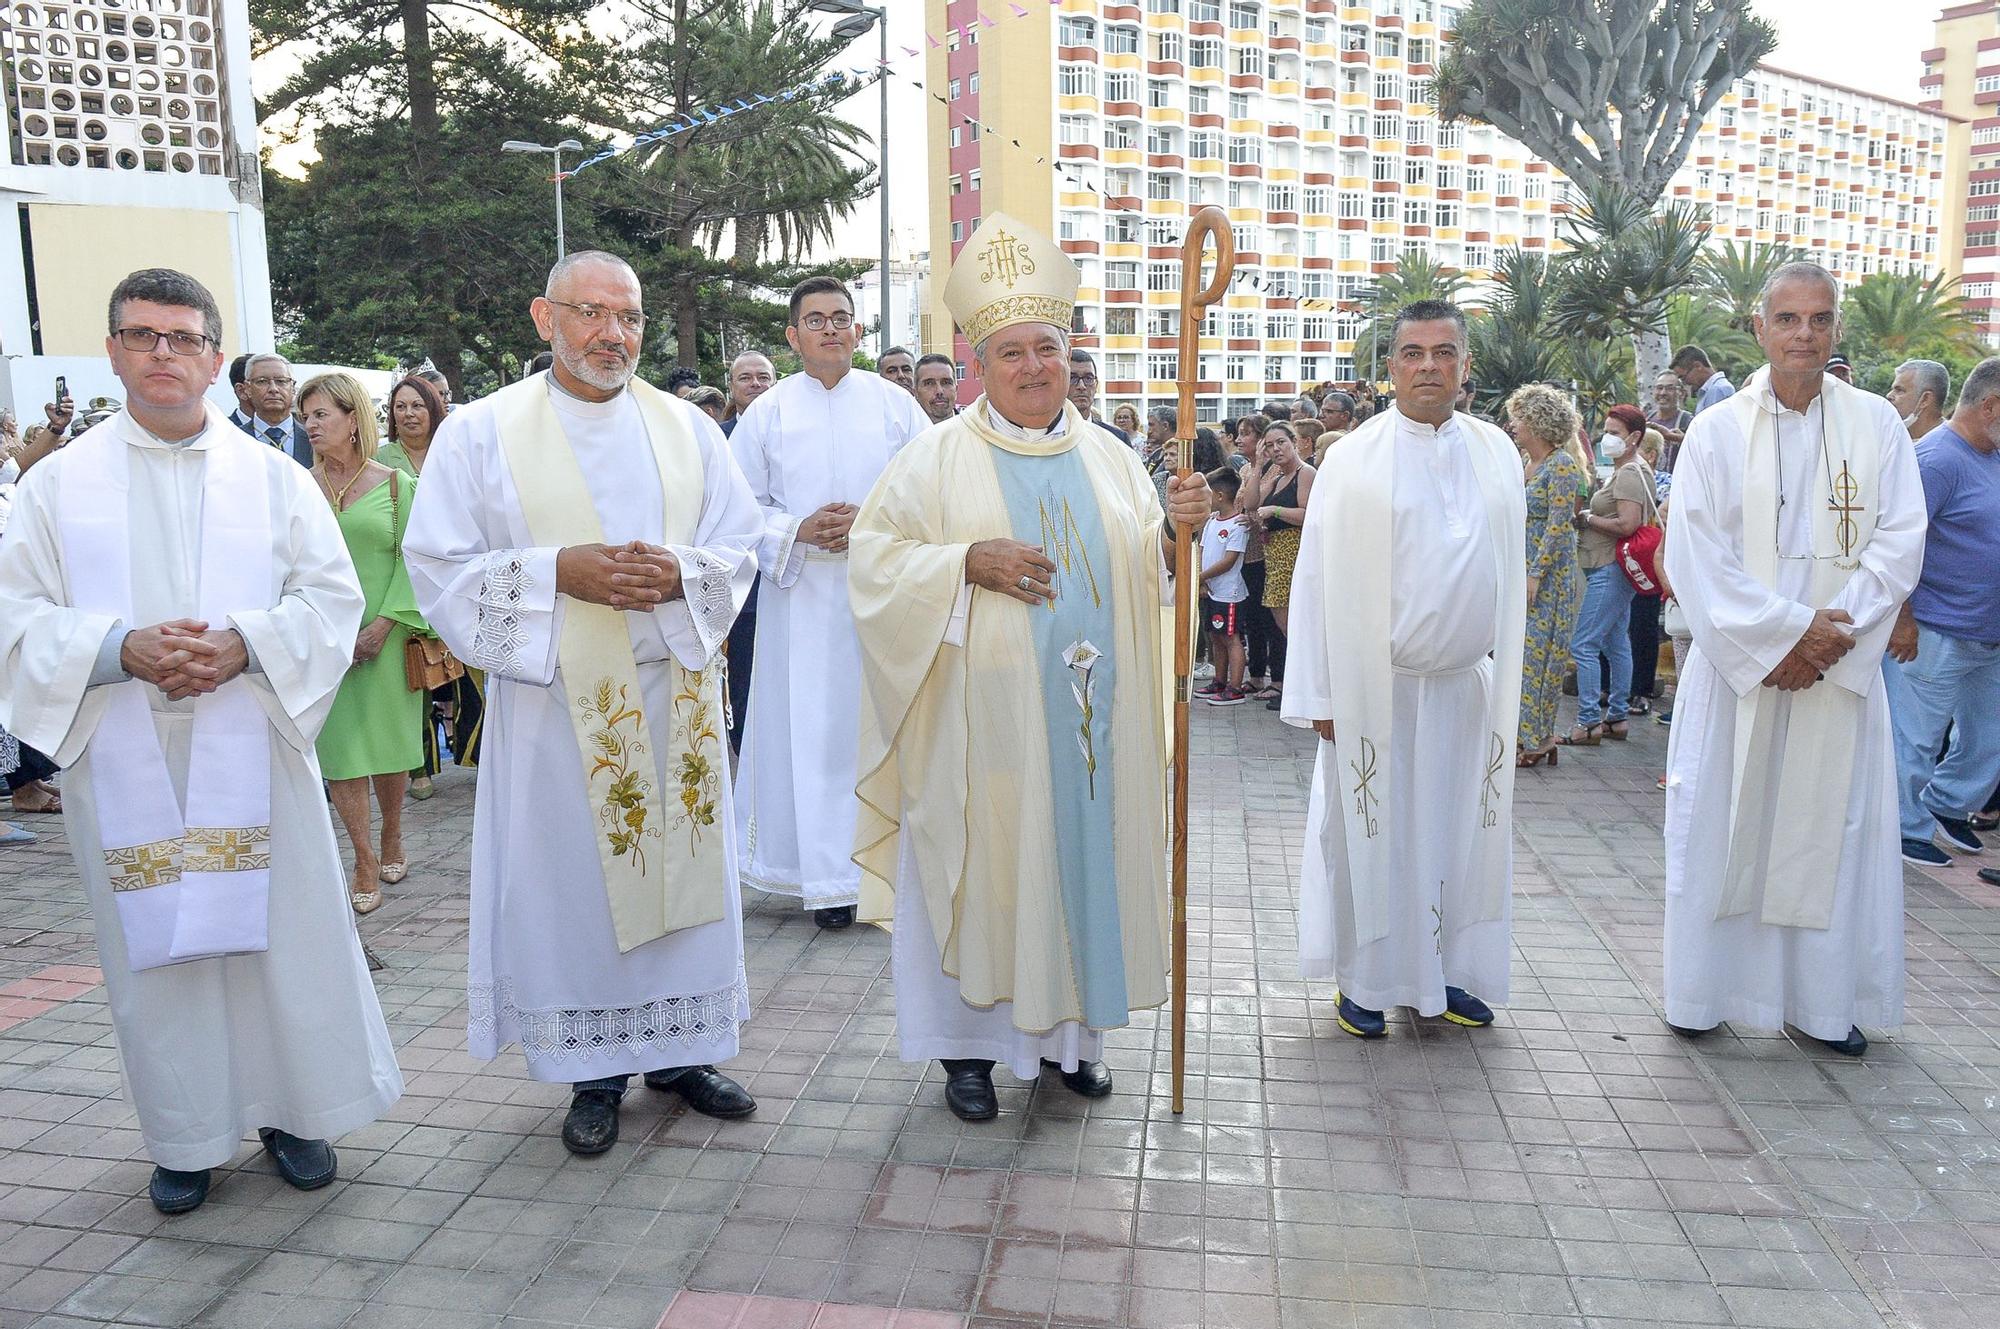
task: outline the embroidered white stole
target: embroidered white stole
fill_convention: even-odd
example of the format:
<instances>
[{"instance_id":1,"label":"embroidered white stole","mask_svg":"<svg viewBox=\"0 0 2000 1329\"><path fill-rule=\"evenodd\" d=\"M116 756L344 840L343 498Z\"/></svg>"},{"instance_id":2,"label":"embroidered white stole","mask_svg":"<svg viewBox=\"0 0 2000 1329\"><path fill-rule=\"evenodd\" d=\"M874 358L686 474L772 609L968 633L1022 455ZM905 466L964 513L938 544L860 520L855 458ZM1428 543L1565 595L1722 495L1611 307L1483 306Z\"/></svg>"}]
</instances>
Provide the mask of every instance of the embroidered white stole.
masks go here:
<instances>
[{"instance_id":1,"label":"embroidered white stole","mask_svg":"<svg viewBox=\"0 0 2000 1329\"><path fill-rule=\"evenodd\" d=\"M692 673L670 658L674 696L668 714L647 714L624 611L571 598L564 605L558 652L558 680L575 737L617 944L622 953L676 931L724 918L725 859L720 791L722 706L719 665ZM603 529L578 460L551 403L546 375L536 375L495 395L495 418L502 449L533 543L556 547L604 543ZM657 389L635 378L631 385L663 490L663 545L693 545L699 526L705 476L697 442ZM673 745L666 769L677 784L669 798L655 779L654 745L663 737Z\"/></svg>"},{"instance_id":2,"label":"embroidered white stole","mask_svg":"<svg viewBox=\"0 0 2000 1329\"><path fill-rule=\"evenodd\" d=\"M1301 643L1304 649L1327 650L1338 755L1334 799L1345 822L1347 868L1352 883L1357 941L1364 946L1388 936L1393 923L1389 803L1394 785L1393 687L1390 595L1397 411L1388 410L1349 434L1330 455L1315 481L1300 558L1318 558L1328 586L1347 585L1346 611L1325 614L1326 642ZM1517 511L1522 500L1521 468L1512 450L1463 420L1459 425L1486 510L1496 572L1498 633L1484 738L1467 747L1459 759L1478 763L1481 775L1477 802L1448 813L1473 825L1467 880L1479 887L1473 923L1501 918L1511 884L1511 806L1525 626L1525 523Z\"/></svg>"},{"instance_id":3,"label":"embroidered white stole","mask_svg":"<svg viewBox=\"0 0 2000 1329\"><path fill-rule=\"evenodd\" d=\"M102 857L114 893L129 966L134 971L215 956L268 950L270 851L270 726L248 680L240 676L194 702L185 804L177 797L156 728L150 685L135 679L117 684L88 748ZM281 591L273 566L268 484L258 443L232 428L211 405L204 448L196 596L192 616L220 630L234 611L270 609ZM68 463L59 528L74 607L119 617L128 628L144 627L132 601L132 559L160 554L131 548L127 516L134 421L122 414L114 426L71 445L87 454Z\"/></svg>"},{"instance_id":4,"label":"embroidered white stole","mask_svg":"<svg viewBox=\"0 0 2000 1329\"><path fill-rule=\"evenodd\" d=\"M1845 823L1857 733L1864 716L1865 698L1825 681L1789 695L1761 685L1737 700L1732 771L1730 849L1717 919L1758 911L1767 925L1824 929L1830 925L1845 836L1828 831ZM1852 396L1860 391L1828 375L1822 379L1821 405L1825 453L1809 494L1787 497L1813 505L1809 608L1824 608L1842 592L1873 532L1879 511L1880 440ZM1728 403L1746 440L1742 507L1744 568L1763 586L1777 589L1780 462L1774 401L1767 368L1758 371ZM1782 746L1777 742L1778 712L1785 697L1790 700Z\"/></svg>"}]
</instances>

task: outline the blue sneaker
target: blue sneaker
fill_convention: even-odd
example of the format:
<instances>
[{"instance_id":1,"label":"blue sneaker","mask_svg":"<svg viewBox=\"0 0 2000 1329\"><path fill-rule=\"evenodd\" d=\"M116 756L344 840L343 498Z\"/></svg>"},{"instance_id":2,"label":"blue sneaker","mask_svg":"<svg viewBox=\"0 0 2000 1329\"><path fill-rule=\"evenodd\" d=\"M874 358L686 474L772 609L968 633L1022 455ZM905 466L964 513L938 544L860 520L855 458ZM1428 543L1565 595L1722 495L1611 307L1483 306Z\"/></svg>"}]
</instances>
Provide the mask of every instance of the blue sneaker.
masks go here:
<instances>
[{"instance_id":1,"label":"blue sneaker","mask_svg":"<svg viewBox=\"0 0 2000 1329\"><path fill-rule=\"evenodd\" d=\"M1901 854L1904 862L1918 866L1938 868L1949 867L1953 861L1949 855L1928 841L1905 838L1901 842Z\"/></svg>"},{"instance_id":2,"label":"blue sneaker","mask_svg":"<svg viewBox=\"0 0 2000 1329\"><path fill-rule=\"evenodd\" d=\"M1939 828L1938 835L1946 844L1962 853L1973 855L1983 854L1985 845L1974 830L1969 820L1932 814Z\"/></svg>"},{"instance_id":3,"label":"blue sneaker","mask_svg":"<svg viewBox=\"0 0 2000 1329\"><path fill-rule=\"evenodd\" d=\"M1342 994L1337 992L1337 1024L1340 1029L1358 1038L1367 1039L1381 1038L1386 1035L1386 1022L1383 1012L1361 1007Z\"/></svg>"},{"instance_id":4,"label":"blue sneaker","mask_svg":"<svg viewBox=\"0 0 2000 1329\"><path fill-rule=\"evenodd\" d=\"M1446 1020L1467 1027L1484 1027L1493 1023L1494 1014L1487 1004L1460 988L1446 986L1446 1009L1443 1014Z\"/></svg>"}]
</instances>

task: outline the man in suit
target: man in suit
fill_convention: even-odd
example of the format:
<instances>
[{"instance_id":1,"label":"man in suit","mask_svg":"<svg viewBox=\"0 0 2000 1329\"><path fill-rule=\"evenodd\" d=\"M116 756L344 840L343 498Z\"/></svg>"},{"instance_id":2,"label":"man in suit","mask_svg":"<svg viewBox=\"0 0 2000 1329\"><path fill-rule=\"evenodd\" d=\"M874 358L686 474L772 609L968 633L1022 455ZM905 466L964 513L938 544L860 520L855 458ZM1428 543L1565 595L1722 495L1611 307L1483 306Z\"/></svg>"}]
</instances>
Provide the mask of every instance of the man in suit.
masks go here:
<instances>
[{"instance_id":1,"label":"man in suit","mask_svg":"<svg viewBox=\"0 0 2000 1329\"><path fill-rule=\"evenodd\" d=\"M293 415L296 386L288 360L272 352L239 357L241 378L234 363L231 372L232 386L236 387L240 405L231 415L231 421L246 433L286 452L302 465L310 467L315 459L304 430Z\"/></svg>"},{"instance_id":2,"label":"man in suit","mask_svg":"<svg viewBox=\"0 0 2000 1329\"><path fill-rule=\"evenodd\" d=\"M1069 353L1070 373L1068 397L1086 419L1114 436L1127 446L1131 446L1131 439L1127 432L1111 424L1096 413L1096 399L1099 380L1094 358L1085 349L1072 347Z\"/></svg>"}]
</instances>

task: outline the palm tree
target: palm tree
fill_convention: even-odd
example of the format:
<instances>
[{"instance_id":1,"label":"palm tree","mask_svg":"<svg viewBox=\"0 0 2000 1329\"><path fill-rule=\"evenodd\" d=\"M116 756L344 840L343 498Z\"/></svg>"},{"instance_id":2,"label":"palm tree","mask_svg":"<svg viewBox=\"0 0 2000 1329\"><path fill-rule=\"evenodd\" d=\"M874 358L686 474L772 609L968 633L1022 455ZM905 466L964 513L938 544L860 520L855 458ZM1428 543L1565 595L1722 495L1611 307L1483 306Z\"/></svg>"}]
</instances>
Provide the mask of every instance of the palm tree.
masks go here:
<instances>
[{"instance_id":1,"label":"palm tree","mask_svg":"<svg viewBox=\"0 0 2000 1329\"><path fill-rule=\"evenodd\" d=\"M1550 326L1564 337L1605 339L1627 335L1633 340L1634 360L1641 380L1649 382L1667 367L1670 350L1665 327L1667 299L1691 283L1710 228L1704 211L1678 203L1656 212L1651 203L1618 183L1587 186L1581 207L1563 222L1563 236L1571 249L1553 261L1563 281L1548 310Z\"/></svg>"},{"instance_id":2,"label":"palm tree","mask_svg":"<svg viewBox=\"0 0 2000 1329\"><path fill-rule=\"evenodd\" d=\"M1738 382L1762 361L1762 354L1747 324L1739 326L1728 308L1710 294L1698 290L1680 293L1670 298L1667 308L1667 329L1672 345L1677 346L1698 345L1733 382Z\"/></svg>"},{"instance_id":3,"label":"palm tree","mask_svg":"<svg viewBox=\"0 0 2000 1329\"><path fill-rule=\"evenodd\" d=\"M1495 412L1519 386L1564 377L1564 360L1559 343L1547 333L1546 316L1547 301L1558 285L1544 254L1514 247L1498 255L1492 273L1492 281L1470 323L1471 355L1481 406Z\"/></svg>"},{"instance_id":4,"label":"palm tree","mask_svg":"<svg viewBox=\"0 0 2000 1329\"><path fill-rule=\"evenodd\" d=\"M1389 350L1389 334L1396 312L1410 304L1430 299L1458 304L1471 285L1458 270L1439 264L1428 253L1405 251L1390 271L1379 275L1362 294L1361 304L1365 322L1358 328L1354 343L1357 377L1368 379L1379 378Z\"/></svg>"},{"instance_id":5,"label":"palm tree","mask_svg":"<svg viewBox=\"0 0 2000 1329\"><path fill-rule=\"evenodd\" d=\"M1694 287L1722 307L1729 327L1747 333L1752 332L1752 320L1764 288L1773 274L1784 265L1809 258L1807 251L1787 245L1758 246L1747 243L1740 246L1732 239L1704 251ZM1689 344L1675 337L1674 345Z\"/></svg>"},{"instance_id":6,"label":"palm tree","mask_svg":"<svg viewBox=\"0 0 2000 1329\"><path fill-rule=\"evenodd\" d=\"M1843 344L1856 344L1870 353L1870 358L1901 357L1923 342L1940 341L1972 354L1979 354L1983 346L1954 289L1958 280L1941 271L1928 279L1919 274L1895 274L1878 272L1869 276L1847 294L1842 310Z\"/></svg>"},{"instance_id":7,"label":"palm tree","mask_svg":"<svg viewBox=\"0 0 2000 1329\"><path fill-rule=\"evenodd\" d=\"M1610 407L1621 402L1636 402L1636 394L1627 388L1632 384L1632 349L1629 341L1576 339L1563 343L1563 351L1580 410L1588 427L1594 430Z\"/></svg>"}]
</instances>

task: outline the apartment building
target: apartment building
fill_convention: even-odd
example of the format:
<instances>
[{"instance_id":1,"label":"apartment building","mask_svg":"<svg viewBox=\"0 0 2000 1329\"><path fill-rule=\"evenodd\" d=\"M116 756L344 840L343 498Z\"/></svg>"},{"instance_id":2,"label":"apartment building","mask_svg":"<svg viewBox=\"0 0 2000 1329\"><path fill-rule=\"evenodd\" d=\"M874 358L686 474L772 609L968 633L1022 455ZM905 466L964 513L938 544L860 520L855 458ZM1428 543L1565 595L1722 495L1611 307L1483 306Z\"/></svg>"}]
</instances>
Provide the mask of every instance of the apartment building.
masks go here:
<instances>
[{"instance_id":1,"label":"apartment building","mask_svg":"<svg viewBox=\"0 0 2000 1329\"><path fill-rule=\"evenodd\" d=\"M1576 194L1562 174L1492 127L1439 121L1432 79L1461 4L1423 0L1064 0L991 22L976 0L927 0L930 88L946 96L930 110L931 253L953 256L985 212L1002 209L1055 233L1083 270L1076 340L1098 351L1108 399L1149 405L1173 400L1178 376L1179 241L1191 209L1211 203L1227 209L1236 240L1239 279L1202 339L1197 415L1207 421L1323 381L1351 381L1359 295L1404 252L1419 251L1480 280L1509 246L1555 252ZM1670 190L1672 197L1710 209L1717 239L1802 245L1850 281L1876 271L1933 271L1939 263L1948 117L1929 110L1763 67L1723 98ZM947 340L948 314L932 307L928 343L967 363L970 348Z\"/></svg>"},{"instance_id":2,"label":"apartment building","mask_svg":"<svg viewBox=\"0 0 2000 1329\"><path fill-rule=\"evenodd\" d=\"M1925 107L1950 117L1945 219L1942 238L1947 267L1961 274L1961 297L1980 322L1988 344L2000 346L2000 306L1996 306L1995 284L2000 278L2000 1L1983 0L1944 8L1935 23L1935 46L1923 53L1922 92Z\"/></svg>"}]
</instances>

